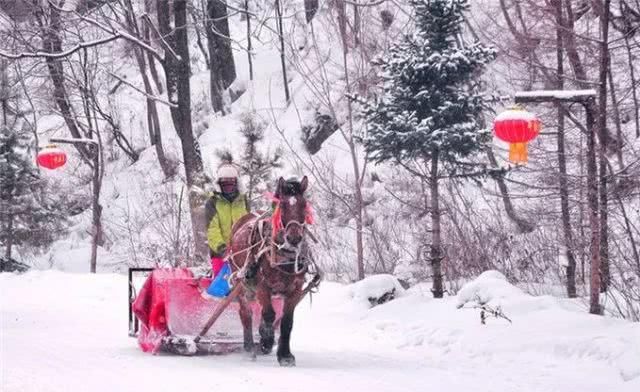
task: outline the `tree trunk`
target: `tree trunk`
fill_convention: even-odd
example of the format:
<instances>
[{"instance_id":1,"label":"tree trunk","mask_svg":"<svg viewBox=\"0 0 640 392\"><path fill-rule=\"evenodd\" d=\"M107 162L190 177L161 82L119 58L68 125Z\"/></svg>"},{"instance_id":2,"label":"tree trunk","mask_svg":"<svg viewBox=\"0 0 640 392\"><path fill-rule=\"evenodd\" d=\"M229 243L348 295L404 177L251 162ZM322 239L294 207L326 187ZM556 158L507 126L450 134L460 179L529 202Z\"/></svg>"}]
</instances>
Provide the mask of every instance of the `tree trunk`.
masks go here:
<instances>
[{"instance_id":1,"label":"tree trunk","mask_svg":"<svg viewBox=\"0 0 640 392\"><path fill-rule=\"evenodd\" d=\"M207 50L205 50L202 40L201 35L200 27L198 23L197 19L192 10L191 15L193 22L194 30L196 34L196 41L197 45L201 52L205 61L207 69L211 70L211 64ZM205 31L207 28L205 22Z\"/></svg>"},{"instance_id":2,"label":"tree trunk","mask_svg":"<svg viewBox=\"0 0 640 392\"><path fill-rule=\"evenodd\" d=\"M159 123L159 118L155 101L151 99L147 99L147 123L149 131L150 139L151 144L154 146L158 160L165 178L170 178L174 176L175 172L173 167L169 163L164 151L162 140L161 131ZM145 79L146 74L143 78Z\"/></svg>"},{"instance_id":3,"label":"tree trunk","mask_svg":"<svg viewBox=\"0 0 640 392\"><path fill-rule=\"evenodd\" d=\"M512 203L508 188L503 178L495 176L494 179L498 186L507 216L516 224L520 233L529 233L533 231L535 227L534 224L523 218L518 215ZM490 148L486 149L488 159L493 167L498 167L497 161L493 152Z\"/></svg>"},{"instance_id":4,"label":"tree trunk","mask_svg":"<svg viewBox=\"0 0 640 392\"><path fill-rule=\"evenodd\" d=\"M13 214L9 213L8 216L8 220L6 228L6 235L7 239L6 246L6 257L10 260L12 255L13 237ZM2 103L2 122L3 126L7 126L8 121L7 116L8 108L7 95L3 90ZM0 60L1 81L2 89L8 88L6 68L6 63L4 60Z\"/></svg>"},{"instance_id":5,"label":"tree trunk","mask_svg":"<svg viewBox=\"0 0 640 392\"><path fill-rule=\"evenodd\" d=\"M592 98L585 104L587 128L587 200L590 230L591 280L591 300L590 313L600 314L599 294L600 290L600 234L598 212L599 212L598 193L598 175L596 157L596 122L595 115L597 111L596 104ZM577 49L574 32L574 16L571 1L565 1L565 6L567 17L563 26L563 41L566 48L569 61L573 69L577 82L581 88L590 88L585 69L580 59Z\"/></svg>"},{"instance_id":6,"label":"tree trunk","mask_svg":"<svg viewBox=\"0 0 640 392\"><path fill-rule=\"evenodd\" d=\"M102 233L101 219L102 207L99 202L101 188L100 161L99 152L97 149L92 153L94 154L93 163L92 196L92 237L91 248L90 271L92 273L96 273L97 267L97 250L98 246L101 241Z\"/></svg>"},{"instance_id":7,"label":"tree trunk","mask_svg":"<svg viewBox=\"0 0 640 392\"><path fill-rule=\"evenodd\" d=\"M361 183L360 181L361 175L359 166L357 153L355 149L355 143L352 138L349 144L354 173L355 202L356 234L356 245L357 255L358 277L359 280L364 279L365 275L364 252L364 243L363 232L364 228L363 221L363 199Z\"/></svg>"},{"instance_id":8,"label":"tree trunk","mask_svg":"<svg viewBox=\"0 0 640 392\"><path fill-rule=\"evenodd\" d=\"M318 9L318 0L304 0L305 15L306 23L310 23L314 17Z\"/></svg>"},{"instance_id":9,"label":"tree trunk","mask_svg":"<svg viewBox=\"0 0 640 392\"><path fill-rule=\"evenodd\" d=\"M563 233L564 245L568 264L566 269L567 279L567 294L569 298L574 298L577 296L576 287L576 259L573 250L573 236L571 226L571 220L569 206L569 198L567 174L566 163L565 142L564 137L564 115L562 107L558 104L558 133L557 142L559 170L559 186L561 209Z\"/></svg>"},{"instance_id":10,"label":"tree trunk","mask_svg":"<svg viewBox=\"0 0 640 392\"><path fill-rule=\"evenodd\" d=\"M290 99L290 95L288 83L286 64L285 51L285 47L283 31L282 12L280 2L280 0L276 0L275 5L277 21L277 25L279 37L280 45L280 54L282 71L283 79L283 84L285 95L285 99L288 106Z\"/></svg>"},{"instance_id":11,"label":"tree trunk","mask_svg":"<svg viewBox=\"0 0 640 392\"><path fill-rule=\"evenodd\" d=\"M607 72L608 74L607 76L609 81L610 95L612 103L612 108L615 126L616 126L616 137L619 148L617 150L617 155L618 163L620 170L624 169L623 151L622 147L624 140L621 123L619 106L616 93L611 66L609 65Z\"/></svg>"},{"instance_id":12,"label":"tree trunk","mask_svg":"<svg viewBox=\"0 0 640 392\"><path fill-rule=\"evenodd\" d=\"M338 25L342 40L343 44L343 51L348 53L347 27L346 4L344 0L338 0L336 3L338 19Z\"/></svg>"},{"instance_id":13,"label":"tree trunk","mask_svg":"<svg viewBox=\"0 0 640 392\"><path fill-rule=\"evenodd\" d=\"M207 16L206 27L209 55L211 64L210 71L210 83L212 106L215 111L219 111L224 113L224 107L222 95L224 91L229 87L236 77L236 72L231 43L226 1L224 0L207 0Z\"/></svg>"},{"instance_id":14,"label":"tree trunk","mask_svg":"<svg viewBox=\"0 0 640 392\"><path fill-rule=\"evenodd\" d=\"M360 26L361 22L359 6L357 3L357 0L353 0L353 10L354 16L353 23L354 45L355 47L359 46L360 42Z\"/></svg>"},{"instance_id":15,"label":"tree trunk","mask_svg":"<svg viewBox=\"0 0 640 392\"><path fill-rule=\"evenodd\" d=\"M6 251L5 253L7 258L10 260L12 258L13 238L13 214L8 214L7 232L7 236Z\"/></svg>"},{"instance_id":16,"label":"tree trunk","mask_svg":"<svg viewBox=\"0 0 640 392\"><path fill-rule=\"evenodd\" d=\"M630 82L631 87L632 91L632 95L634 104L634 108L635 132L636 138L640 138L640 121L639 114L640 106L639 101L637 95L636 86L637 86L636 82L634 65L634 61L632 53L632 47L629 41L628 35L624 35L625 40L625 44L627 51L627 56L628 62L631 81Z\"/></svg>"},{"instance_id":17,"label":"tree trunk","mask_svg":"<svg viewBox=\"0 0 640 392\"><path fill-rule=\"evenodd\" d=\"M598 214L599 210L596 153L596 123L594 118L595 104L591 99L586 111L588 135L587 144L587 198L589 218L590 234L590 249L591 259L590 268L591 272L590 301L590 313L597 314L601 313L599 300L600 288L600 236Z\"/></svg>"},{"instance_id":18,"label":"tree trunk","mask_svg":"<svg viewBox=\"0 0 640 392\"><path fill-rule=\"evenodd\" d=\"M251 81L254 77L253 72L252 50L251 27L251 16L249 12L249 0L245 0L244 9L245 7L246 17L247 41L247 53L249 69L249 75Z\"/></svg>"},{"instance_id":19,"label":"tree trunk","mask_svg":"<svg viewBox=\"0 0 640 392\"><path fill-rule=\"evenodd\" d=\"M610 278L610 274L608 244L608 206L607 183L607 159L606 155L608 146L606 113L607 107L607 77L610 64L608 45L608 36L610 5L610 0L604 0L602 3L602 13L600 17L601 34L599 86L598 128L600 145L599 154L600 176L599 180L600 212L600 255L601 291L604 292L608 289Z\"/></svg>"},{"instance_id":20,"label":"tree trunk","mask_svg":"<svg viewBox=\"0 0 640 392\"><path fill-rule=\"evenodd\" d=\"M150 140L150 144L154 146L159 163L165 178L170 178L174 175L173 170L170 166L166 158L162 142L161 132L159 125L159 119L155 100L146 97L147 117L147 123ZM150 96L156 95L154 91L148 76L146 67L145 54L144 50L140 48L135 48L134 53L140 74L142 77L145 93ZM138 36L140 35L139 27L136 20L134 11L131 0L126 0L127 7L128 27L131 32ZM152 56L149 60L151 62L155 60ZM148 8L146 0L144 5Z\"/></svg>"},{"instance_id":21,"label":"tree trunk","mask_svg":"<svg viewBox=\"0 0 640 392\"><path fill-rule=\"evenodd\" d=\"M159 94L163 94L164 90L163 85L158 74L156 66L156 60L151 52L147 52L149 67L151 74ZM146 44L151 45L150 34L150 29L147 23L143 22L143 33L144 39ZM154 0L144 0L144 8L147 15L151 14L150 2Z\"/></svg>"},{"instance_id":22,"label":"tree trunk","mask_svg":"<svg viewBox=\"0 0 640 392\"><path fill-rule=\"evenodd\" d=\"M586 238L585 227L586 227L585 208L585 191L586 187L584 186L585 172L585 165L584 142L584 135L580 132L579 139L579 150L580 152L578 158L579 169L578 210L579 221L578 226L579 238L583 240ZM580 280L583 285L586 285L586 275L585 271L586 259L586 252L582 249L580 252Z\"/></svg>"},{"instance_id":23,"label":"tree trunk","mask_svg":"<svg viewBox=\"0 0 640 392\"><path fill-rule=\"evenodd\" d=\"M209 40L213 41L214 49L212 53L210 45L210 57L212 62L212 66L217 63L217 72L223 82L223 89L227 89L237 77L231 42L226 0L208 0L207 14L209 19L207 31ZM212 59L215 53L216 60Z\"/></svg>"},{"instance_id":24,"label":"tree trunk","mask_svg":"<svg viewBox=\"0 0 640 392\"><path fill-rule=\"evenodd\" d=\"M8 124L8 110L9 112L8 103L9 97L11 94L10 87L7 70L8 66L8 62L4 59L0 59L0 97L2 108L2 123L5 128Z\"/></svg>"},{"instance_id":25,"label":"tree trunk","mask_svg":"<svg viewBox=\"0 0 640 392\"><path fill-rule=\"evenodd\" d=\"M599 187L600 195L600 266L601 282L600 291L605 293L608 289L610 284L610 265L609 252L608 229L608 206L607 183L607 179L606 158L600 157L600 185ZM601 150L607 147L601 146Z\"/></svg>"},{"instance_id":26,"label":"tree trunk","mask_svg":"<svg viewBox=\"0 0 640 392\"><path fill-rule=\"evenodd\" d=\"M69 131L74 138L82 138L83 136L79 127L75 120L76 117L73 112L65 86L65 82L64 68L62 62L64 60L47 57L45 60L53 86L53 98L62 116ZM49 20L49 24L45 26L45 19L39 10L37 15L40 21L44 52L55 53L62 51L62 41L60 37L60 12L56 7L50 6ZM83 144L74 144L84 161L90 164L91 160L91 155Z\"/></svg>"},{"instance_id":27,"label":"tree trunk","mask_svg":"<svg viewBox=\"0 0 640 392\"><path fill-rule=\"evenodd\" d=\"M568 264L566 268L567 282L567 294L569 298L574 298L577 296L576 287L576 261L572 247L573 245L569 206L569 198L565 148L565 137L564 133L565 129L564 114L562 104L557 104L558 118L558 127L557 144L559 171L559 186L561 210L564 244ZM557 43L557 75L558 77L557 86L559 90L563 90L564 86L563 47L561 26L563 25L562 18L562 0L555 0L557 29L556 37Z\"/></svg>"},{"instance_id":28,"label":"tree trunk","mask_svg":"<svg viewBox=\"0 0 640 392\"><path fill-rule=\"evenodd\" d=\"M347 100L348 118L348 134L341 128L343 136L349 146L353 169L354 181L355 205L353 210L356 223L356 242L358 279L362 280L365 276L364 251L364 243L363 232L364 228L363 219L363 207L364 209L362 190L362 176L358 159L358 155L354 138L353 110L351 100ZM345 84L345 92L347 96L351 94L351 90L348 60L348 45L346 27L345 4L342 0L339 5L342 12L339 12L339 27L342 46L342 50L343 68ZM335 110L332 115L336 116Z\"/></svg>"},{"instance_id":29,"label":"tree trunk","mask_svg":"<svg viewBox=\"0 0 640 392\"><path fill-rule=\"evenodd\" d=\"M633 255L634 261L638 269L639 274L640 272L640 252L637 247L636 242L629 217L626 211L626 208L618 193L614 193L616 196L616 200L623 216L625 227Z\"/></svg>"},{"instance_id":30,"label":"tree trunk","mask_svg":"<svg viewBox=\"0 0 640 392\"><path fill-rule=\"evenodd\" d=\"M173 0L173 12L175 20L175 29L171 30L169 0L158 0L157 14L160 32L179 58L174 57L171 53L166 53L164 61L165 74L169 100L178 106L171 108L172 120L177 133L180 138L187 186L189 190L189 202L193 237L197 256L204 260L208 257L208 248L206 242L205 228L204 199L202 194L198 192L198 188L202 188L204 184L203 167L199 145L195 139L192 130L190 90L190 62L187 23L186 0Z\"/></svg>"},{"instance_id":31,"label":"tree trunk","mask_svg":"<svg viewBox=\"0 0 640 392\"><path fill-rule=\"evenodd\" d=\"M438 163L438 155L435 153L431 160L430 181L431 200L432 240L430 248L430 258L432 270L433 282L433 286L432 290L434 298L443 298L443 292L442 269L441 264L442 258L441 239L441 217L439 205Z\"/></svg>"}]
</instances>

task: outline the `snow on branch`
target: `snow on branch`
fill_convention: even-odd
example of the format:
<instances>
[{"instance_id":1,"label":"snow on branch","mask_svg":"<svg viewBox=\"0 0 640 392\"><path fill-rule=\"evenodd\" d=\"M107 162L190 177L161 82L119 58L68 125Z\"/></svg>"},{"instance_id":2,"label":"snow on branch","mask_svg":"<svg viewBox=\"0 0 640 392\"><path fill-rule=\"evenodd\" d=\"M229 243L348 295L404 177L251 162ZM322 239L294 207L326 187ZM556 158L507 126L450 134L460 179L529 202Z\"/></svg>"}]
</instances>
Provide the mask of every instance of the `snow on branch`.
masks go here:
<instances>
[{"instance_id":1,"label":"snow on branch","mask_svg":"<svg viewBox=\"0 0 640 392\"><path fill-rule=\"evenodd\" d=\"M52 138L48 140L53 143L74 144L92 144L97 145L98 143L95 139L85 138Z\"/></svg>"},{"instance_id":2,"label":"snow on branch","mask_svg":"<svg viewBox=\"0 0 640 392\"><path fill-rule=\"evenodd\" d=\"M61 52L52 53L40 51L32 52L24 52L16 54L8 53L0 50L0 57L16 60L24 58L49 58L58 59L70 56L71 55L80 50L100 45L122 38L120 35L116 35L91 41L80 43L73 47Z\"/></svg>"},{"instance_id":3,"label":"snow on branch","mask_svg":"<svg viewBox=\"0 0 640 392\"><path fill-rule=\"evenodd\" d=\"M64 51L54 53L41 51L31 52L25 52L14 54L0 50L0 57L16 60L24 58L47 58L58 59L67 57L80 50L101 45L120 39L124 39L140 47L149 52L156 58L162 62L163 58L155 49L136 37L125 32L112 29L102 25L98 22L89 18L82 16L82 19L99 28L113 35L87 42L82 42Z\"/></svg>"},{"instance_id":4,"label":"snow on branch","mask_svg":"<svg viewBox=\"0 0 640 392\"><path fill-rule=\"evenodd\" d=\"M520 92L515 94L515 103L538 102L563 101L574 101L579 102L586 101L589 99L595 98L596 94L596 89L587 89L583 90L543 90Z\"/></svg>"},{"instance_id":5,"label":"snow on branch","mask_svg":"<svg viewBox=\"0 0 640 392\"><path fill-rule=\"evenodd\" d=\"M75 11L66 10L58 8L52 4L52 6L56 8L62 12L72 12L78 17L82 20L106 32L111 34L115 37L124 39L142 48L151 53L154 57L160 61L164 58L152 47L146 43L138 37L132 35L126 31L118 30L110 26L107 26L100 22L94 19L90 18Z\"/></svg>"},{"instance_id":6,"label":"snow on branch","mask_svg":"<svg viewBox=\"0 0 640 392\"><path fill-rule=\"evenodd\" d=\"M363 8L368 7L375 7L380 5L387 1L385 0L371 0L370 2L366 3L359 3L354 1L344 0L342 0L346 3L354 6Z\"/></svg>"}]
</instances>

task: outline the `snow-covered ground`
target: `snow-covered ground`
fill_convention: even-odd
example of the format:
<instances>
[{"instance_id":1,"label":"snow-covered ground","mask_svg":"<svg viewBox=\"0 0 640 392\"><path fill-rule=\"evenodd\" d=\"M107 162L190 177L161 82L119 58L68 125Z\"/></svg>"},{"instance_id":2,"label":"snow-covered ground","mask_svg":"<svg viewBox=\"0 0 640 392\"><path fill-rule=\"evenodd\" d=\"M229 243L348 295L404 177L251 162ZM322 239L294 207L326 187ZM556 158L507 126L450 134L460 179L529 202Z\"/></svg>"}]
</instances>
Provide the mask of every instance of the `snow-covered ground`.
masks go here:
<instances>
[{"instance_id":1,"label":"snow-covered ground","mask_svg":"<svg viewBox=\"0 0 640 392\"><path fill-rule=\"evenodd\" d=\"M311 304L307 300L298 307L292 340L292 349L297 358L297 368L279 368L274 354L251 361L241 354L195 357L145 354L139 350L134 339L127 337L127 285L125 276L114 274L72 274L52 270L31 272L24 275L0 274L0 310L1 318L0 353L0 388L3 392L58 391L255 391L324 391L349 389L356 391L582 391L640 391L640 325L618 320L587 315L574 303L550 297L532 297L511 286L497 272L487 272L463 289L459 297L432 300L429 292L418 287L399 292L399 299L370 309L366 298L368 290L379 290L384 279L354 287L325 282ZM500 306L513 323L490 317L485 325L481 325L478 309L470 308L478 297L493 307Z\"/></svg>"}]
</instances>

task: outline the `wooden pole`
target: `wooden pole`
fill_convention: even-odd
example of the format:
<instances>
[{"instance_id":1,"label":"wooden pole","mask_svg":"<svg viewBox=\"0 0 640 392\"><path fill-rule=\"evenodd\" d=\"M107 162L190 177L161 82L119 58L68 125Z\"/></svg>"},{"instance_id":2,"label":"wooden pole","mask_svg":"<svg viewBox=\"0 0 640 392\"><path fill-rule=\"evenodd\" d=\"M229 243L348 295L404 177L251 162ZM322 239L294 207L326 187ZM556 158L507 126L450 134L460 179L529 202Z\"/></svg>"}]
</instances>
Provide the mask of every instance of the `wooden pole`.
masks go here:
<instances>
[{"instance_id":1,"label":"wooden pole","mask_svg":"<svg viewBox=\"0 0 640 392\"><path fill-rule=\"evenodd\" d=\"M228 296L224 298L222 302L218 306L199 334L194 340L195 343L198 343L202 338L209 330L216 321L233 300L238 296L241 290L242 286L240 282L239 281L235 287L232 290Z\"/></svg>"}]
</instances>

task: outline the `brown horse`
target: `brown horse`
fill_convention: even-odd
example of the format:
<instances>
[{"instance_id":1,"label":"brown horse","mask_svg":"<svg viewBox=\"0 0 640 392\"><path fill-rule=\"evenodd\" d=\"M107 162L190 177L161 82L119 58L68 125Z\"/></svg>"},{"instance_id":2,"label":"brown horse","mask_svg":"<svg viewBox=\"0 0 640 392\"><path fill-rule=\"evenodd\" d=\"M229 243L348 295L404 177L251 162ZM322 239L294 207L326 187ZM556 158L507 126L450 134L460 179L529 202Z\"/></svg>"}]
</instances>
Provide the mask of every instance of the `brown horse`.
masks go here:
<instances>
[{"instance_id":1,"label":"brown horse","mask_svg":"<svg viewBox=\"0 0 640 392\"><path fill-rule=\"evenodd\" d=\"M319 284L320 274L311 258L311 254L307 245L306 225L312 221L310 206L304 196L308 183L306 175L301 181L279 179L274 197L274 210L270 213L255 213L246 215L237 222L232 229L232 237L230 243L232 268L243 286L242 291L239 295L241 321L243 326L244 344L245 350L253 353L257 351L253 341L252 316L249 303L255 296L262 308L262 317L259 331L260 339L259 348L262 353L267 354L272 350L274 343L274 329L275 313L271 300L273 295L280 295L284 297L283 315L281 320L277 354L278 363L282 366L295 366L295 359L290 350L290 338L293 325L294 309L307 292ZM304 288L306 273L315 274L310 283Z\"/></svg>"}]
</instances>

